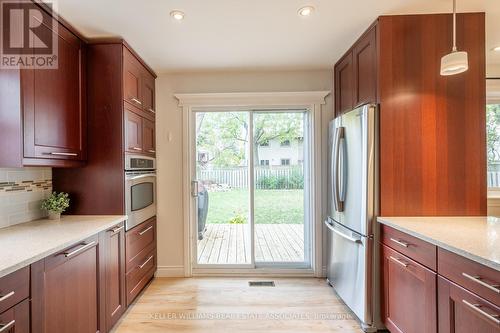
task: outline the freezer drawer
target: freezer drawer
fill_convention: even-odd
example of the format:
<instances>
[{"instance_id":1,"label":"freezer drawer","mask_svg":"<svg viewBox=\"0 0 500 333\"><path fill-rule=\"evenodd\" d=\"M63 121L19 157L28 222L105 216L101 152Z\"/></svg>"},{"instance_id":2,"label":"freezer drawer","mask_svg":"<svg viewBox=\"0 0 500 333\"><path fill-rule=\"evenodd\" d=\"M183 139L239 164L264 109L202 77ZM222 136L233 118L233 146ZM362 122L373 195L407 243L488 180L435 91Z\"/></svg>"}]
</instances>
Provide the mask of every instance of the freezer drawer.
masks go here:
<instances>
[{"instance_id":1,"label":"freezer drawer","mask_svg":"<svg viewBox=\"0 0 500 333\"><path fill-rule=\"evenodd\" d=\"M324 222L328 229L328 248L329 254L327 266L327 278L337 293L351 310L352 310L363 324L368 326L372 324L371 291L371 260L369 260L373 246L371 239L352 231L330 219Z\"/></svg>"}]
</instances>

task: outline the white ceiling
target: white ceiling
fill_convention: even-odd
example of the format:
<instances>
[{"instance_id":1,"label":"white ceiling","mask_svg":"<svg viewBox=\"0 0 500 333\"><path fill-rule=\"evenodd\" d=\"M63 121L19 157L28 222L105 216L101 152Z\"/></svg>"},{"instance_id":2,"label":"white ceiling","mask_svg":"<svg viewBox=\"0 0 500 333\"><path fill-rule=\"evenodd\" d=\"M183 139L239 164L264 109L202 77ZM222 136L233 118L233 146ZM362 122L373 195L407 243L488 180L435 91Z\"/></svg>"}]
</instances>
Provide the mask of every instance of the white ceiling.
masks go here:
<instances>
[{"instance_id":1,"label":"white ceiling","mask_svg":"<svg viewBox=\"0 0 500 333\"><path fill-rule=\"evenodd\" d=\"M71 23L86 37L120 36L126 39L139 54L158 72L169 72L244 69L303 69L330 68L343 53L377 16L384 14L399 14L449 12L452 0L249 0L58 0L58 10L61 16ZM487 63L491 68L500 67L500 52L489 51L495 46L500 46L500 0L458 0L458 11L485 11L487 23ZM315 6L316 10L313 16L304 19L297 15L297 9L307 4ZM170 19L169 12L178 8L186 13L185 19L180 22Z\"/></svg>"}]
</instances>

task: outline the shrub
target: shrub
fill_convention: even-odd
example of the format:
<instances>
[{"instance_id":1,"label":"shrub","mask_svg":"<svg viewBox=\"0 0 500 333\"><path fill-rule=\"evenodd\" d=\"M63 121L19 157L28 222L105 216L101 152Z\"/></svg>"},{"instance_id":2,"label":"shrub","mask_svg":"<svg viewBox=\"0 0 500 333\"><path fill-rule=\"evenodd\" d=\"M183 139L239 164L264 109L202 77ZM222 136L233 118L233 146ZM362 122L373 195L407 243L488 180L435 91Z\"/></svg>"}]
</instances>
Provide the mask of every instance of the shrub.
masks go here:
<instances>
[{"instance_id":1,"label":"shrub","mask_svg":"<svg viewBox=\"0 0 500 333\"><path fill-rule=\"evenodd\" d=\"M229 221L230 224L242 224L246 223L246 219L242 214L238 214Z\"/></svg>"}]
</instances>

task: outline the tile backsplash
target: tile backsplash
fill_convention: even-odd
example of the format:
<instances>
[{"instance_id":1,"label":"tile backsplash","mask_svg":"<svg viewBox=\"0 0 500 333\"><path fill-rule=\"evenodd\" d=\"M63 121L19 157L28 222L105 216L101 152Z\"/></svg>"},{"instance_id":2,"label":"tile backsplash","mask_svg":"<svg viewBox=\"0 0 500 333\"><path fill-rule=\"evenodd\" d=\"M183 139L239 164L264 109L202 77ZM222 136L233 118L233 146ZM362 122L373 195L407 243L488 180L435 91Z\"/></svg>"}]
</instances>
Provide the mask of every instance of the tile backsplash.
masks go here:
<instances>
[{"instance_id":1,"label":"tile backsplash","mask_svg":"<svg viewBox=\"0 0 500 333\"><path fill-rule=\"evenodd\" d=\"M40 209L41 201L47 197L52 192L52 168L47 168L33 167L31 168L0 168L0 228L1 228L41 218L46 216L46 212Z\"/></svg>"}]
</instances>

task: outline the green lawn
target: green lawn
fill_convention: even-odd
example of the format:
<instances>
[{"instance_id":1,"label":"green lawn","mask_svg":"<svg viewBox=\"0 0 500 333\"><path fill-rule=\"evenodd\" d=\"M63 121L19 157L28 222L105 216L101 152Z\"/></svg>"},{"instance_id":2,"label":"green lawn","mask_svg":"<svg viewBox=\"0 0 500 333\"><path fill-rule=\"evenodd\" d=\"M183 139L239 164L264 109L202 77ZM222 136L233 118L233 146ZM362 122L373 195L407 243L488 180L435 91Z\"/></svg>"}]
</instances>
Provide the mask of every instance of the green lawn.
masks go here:
<instances>
[{"instance_id":1,"label":"green lawn","mask_svg":"<svg viewBox=\"0 0 500 333\"><path fill-rule=\"evenodd\" d=\"M255 190L255 224L282 224L286 223L293 224L299 224L303 223L304 215L303 190ZM245 190L233 190L225 192L209 192L209 208L208 212L207 223L228 223L237 216L242 216L247 223L248 221L249 192Z\"/></svg>"}]
</instances>

